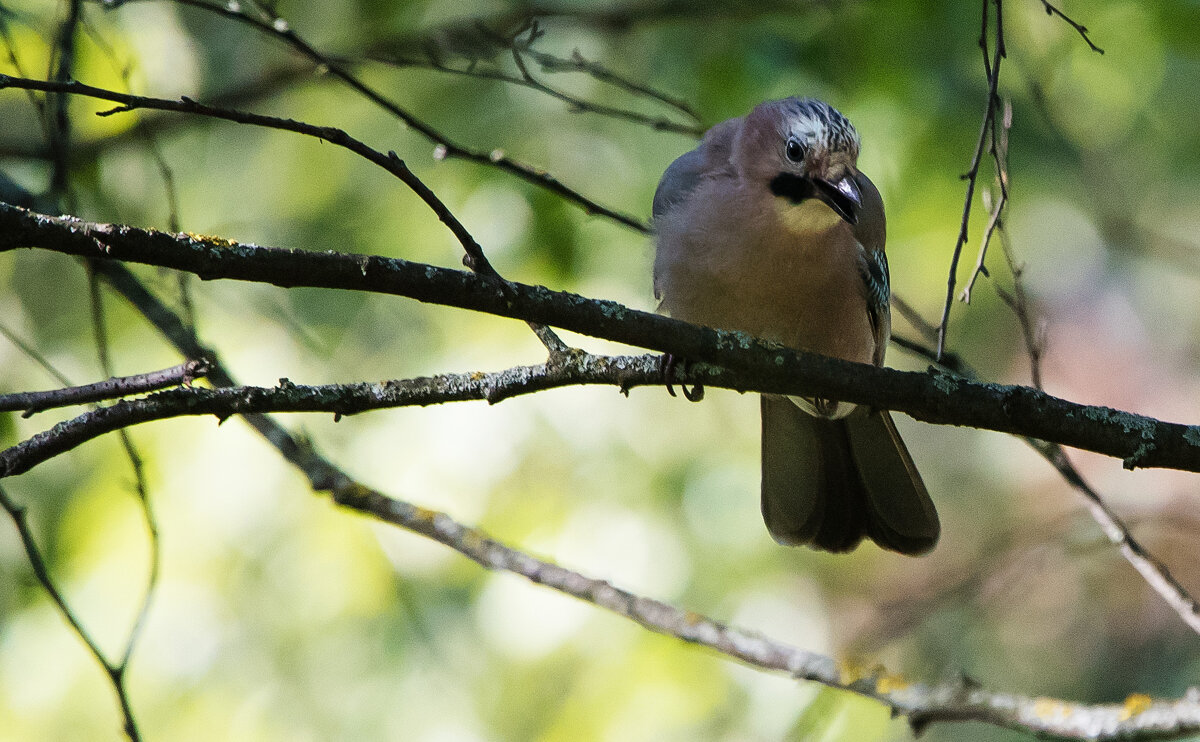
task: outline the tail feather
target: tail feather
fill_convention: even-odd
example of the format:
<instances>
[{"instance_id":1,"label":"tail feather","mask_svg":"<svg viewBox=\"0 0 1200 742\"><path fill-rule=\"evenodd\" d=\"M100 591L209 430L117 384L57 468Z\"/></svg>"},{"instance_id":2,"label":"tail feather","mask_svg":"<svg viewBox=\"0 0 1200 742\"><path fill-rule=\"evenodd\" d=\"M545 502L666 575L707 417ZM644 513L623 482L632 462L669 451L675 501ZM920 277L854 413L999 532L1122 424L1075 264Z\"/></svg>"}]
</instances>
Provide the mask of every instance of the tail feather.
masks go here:
<instances>
[{"instance_id":1,"label":"tail feather","mask_svg":"<svg viewBox=\"0 0 1200 742\"><path fill-rule=\"evenodd\" d=\"M887 411L858 410L841 420L821 419L806 413L784 397L762 396L762 511L771 536L783 544L806 545L832 552L850 551L866 536L884 548L913 556L932 550L940 532L938 517L927 491Z\"/></svg>"}]
</instances>

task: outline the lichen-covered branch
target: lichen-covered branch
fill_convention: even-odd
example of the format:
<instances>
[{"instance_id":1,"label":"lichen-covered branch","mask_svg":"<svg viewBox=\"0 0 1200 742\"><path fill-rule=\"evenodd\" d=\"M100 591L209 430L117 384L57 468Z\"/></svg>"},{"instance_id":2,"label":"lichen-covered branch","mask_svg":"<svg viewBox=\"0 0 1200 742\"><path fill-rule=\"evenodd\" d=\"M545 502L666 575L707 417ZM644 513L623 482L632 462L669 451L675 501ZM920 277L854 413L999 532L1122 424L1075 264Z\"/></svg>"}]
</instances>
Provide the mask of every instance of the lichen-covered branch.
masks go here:
<instances>
[{"instance_id":1,"label":"lichen-covered branch","mask_svg":"<svg viewBox=\"0 0 1200 742\"><path fill-rule=\"evenodd\" d=\"M833 658L797 648L631 592L515 550L441 513L398 501L362 485L341 479L330 488L337 503L427 536L458 551L488 569L508 571L626 617L651 631L701 645L761 669L777 671L875 699L907 719L917 732L932 723L956 721L980 721L1050 738L1101 740L1173 739L1200 733L1200 692L1194 689L1176 700L1157 701L1136 693L1121 704L1085 705L1049 698L1014 695L987 690L968 681L936 685L913 683L879 669L864 673L840 665Z\"/></svg>"},{"instance_id":2,"label":"lichen-covered branch","mask_svg":"<svg viewBox=\"0 0 1200 742\"><path fill-rule=\"evenodd\" d=\"M217 238L163 232L43 215L0 203L0 251L32 247L88 257L134 262L186 271L207 279L223 278L262 282L287 287L302 286L384 293L543 324L700 361L741 373L746 390L819 396L900 411L925 422L968 426L1022 435L1121 458L1127 467L1168 467L1200 472L1200 426L1187 426L1105 407L1075 404L1028 387L978 383L934 369L924 373L896 371L819 356L759 341L740 333L707 329L611 302L431 265L375 256L269 248Z\"/></svg>"}]
</instances>

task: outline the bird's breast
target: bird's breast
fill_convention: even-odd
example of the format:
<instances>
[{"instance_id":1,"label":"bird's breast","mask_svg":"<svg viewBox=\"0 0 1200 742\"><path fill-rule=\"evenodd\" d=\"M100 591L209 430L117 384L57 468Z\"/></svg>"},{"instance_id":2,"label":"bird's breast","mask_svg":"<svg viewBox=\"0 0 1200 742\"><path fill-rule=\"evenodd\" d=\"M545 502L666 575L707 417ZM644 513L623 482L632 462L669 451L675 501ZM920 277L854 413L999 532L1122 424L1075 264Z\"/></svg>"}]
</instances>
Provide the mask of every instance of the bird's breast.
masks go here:
<instances>
[{"instance_id":1,"label":"bird's breast","mask_svg":"<svg viewBox=\"0 0 1200 742\"><path fill-rule=\"evenodd\" d=\"M660 223L655 271L657 290L663 300L663 308L677 318L722 329L739 330L793 347L864 363L872 363L875 347L860 270L862 249L850 229L829 207L816 201L781 207L782 199L703 198Z\"/></svg>"}]
</instances>

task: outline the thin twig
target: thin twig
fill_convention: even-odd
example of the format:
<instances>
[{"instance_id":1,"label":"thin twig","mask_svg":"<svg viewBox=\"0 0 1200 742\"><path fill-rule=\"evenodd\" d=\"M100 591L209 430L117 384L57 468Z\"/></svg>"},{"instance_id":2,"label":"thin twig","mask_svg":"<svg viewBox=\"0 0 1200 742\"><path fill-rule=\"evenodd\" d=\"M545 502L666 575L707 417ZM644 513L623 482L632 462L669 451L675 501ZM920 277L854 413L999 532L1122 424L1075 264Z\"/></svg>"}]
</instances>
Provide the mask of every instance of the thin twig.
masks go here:
<instances>
[{"instance_id":1,"label":"thin twig","mask_svg":"<svg viewBox=\"0 0 1200 742\"><path fill-rule=\"evenodd\" d=\"M312 61L328 75L340 80L373 103L386 111L434 144L439 157L460 159L487 167L494 167L547 190L582 208L588 215L599 215L643 233L649 233L649 227L640 219L605 206L565 185L543 170L508 157L500 150L475 150L457 143L364 82L330 57L320 52L292 29L285 19L274 15L271 19L254 17L244 12L239 4L220 4L206 0L172 0L178 4L197 8L244 23L285 43Z\"/></svg>"},{"instance_id":2,"label":"thin twig","mask_svg":"<svg viewBox=\"0 0 1200 742\"><path fill-rule=\"evenodd\" d=\"M1002 0L982 0L981 27L979 43L982 53L988 85L987 102L976 147L969 170L961 177L968 182L959 233L952 255L948 275L948 286L941 319L938 328L937 352L939 359L945 351L950 312L954 300L958 265L963 247L968 239L968 227L979 171L989 134L995 135L995 114L1001 61L1006 55L1004 43ZM988 26L988 3L994 4L996 18L994 44L994 51L989 55Z\"/></svg>"},{"instance_id":3,"label":"thin twig","mask_svg":"<svg viewBox=\"0 0 1200 742\"><path fill-rule=\"evenodd\" d=\"M1104 50L1096 45L1091 39L1088 34L1088 29L1068 16L1062 11L1047 0L1041 0L1047 15L1056 15L1075 29L1092 50L1100 54L1104 54Z\"/></svg>"},{"instance_id":4,"label":"thin twig","mask_svg":"<svg viewBox=\"0 0 1200 742\"><path fill-rule=\"evenodd\" d=\"M125 683L125 663L115 665L109 661L62 596L49 572L48 568L29 526L26 509L10 498L4 489L0 487L0 508L4 509L14 522L27 557L35 576L57 609L105 672L114 690L122 713L123 729L132 742L140 742L141 736L134 718Z\"/></svg>"},{"instance_id":5,"label":"thin twig","mask_svg":"<svg viewBox=\"0 0 1200 742\"><path fill-rule=\"evenodd\" d=\"M208 369L203 360L194 360L186 363L157 371L129 376L110 378L104 381L80 386L70 386L54 390L16 393L0 395L0 411L23 411L23 417L29 417L40 411L53 408L90 403L151 392L173 386L184 385L204 376Z\"/></svg>"},{"instance_id":6,"label":"thin twig","mask_svg":"<svg viewBox=\"0 0 1200 742\"><path fill-rule=\"evenodd\" d=\"M568 59L529 48L527 52L547 73L566 72L583 72L597 80L614 86L627 92L660 102L679 111L698 124L701 119L691 105L681 99L671 96L642 84L619 75L599 64L585 59L578 50L574 50Z\"/></svg>"},{"instance_id":7,"label":"thin twig","mask_svg":"<svg viewBox=\"0 0 1200 742\"><path fill-rule=\"evenodd\" d=\"M1012 122L1012 112L1011 101L1005 99L1001 126L998 135L995 131L995 122L992 126L993 132L991 150L997 175L999 196L993 200L991 192L986 189L982 191L984 206L990 213L978 254L976 265L960 297L961 302L970 303L971 293L977 280L980 275L988 275L986 260L989 246L998 227L1009 199L1008 188L1007 152L1008 136Z\"/></svg>"},{"instance_id":8,"label":"thin twig","mask_svg":"<svg viewBox=\"0 0 1200 742\"><path fill-rule=\"evenodd\" d=\"M503 82L533 90L565 103L571 112L590 113L647 126L658 131L666 131L697 137L703 134L704 128L696 124L680 124L662 116L652 116L626 109L588 101L550 86L534 76L525 61L526 55L538 62L545 71L574 71L585 72L597 78L683 110L694 118L689 108L643 86L634 86L627 81L577 57L578 61L574 62L532 49L533 42L542 35L535 19L531 20L514 34L498 34L481 25L476 28L489 42L508 51L519 74L514 75L499 69L483 68L472 59L465 68L451 67L429 48L424 57L403 57L383 51L368 53L366 59L388 65L400 67L418 67L456 75ZM519 39L524 33L529 35L525 40Z\"/></svg>"},{"instance_id":9,"label":"thin twig","mask_svg":"<svg viewBox=\"0 0 1200 742\"><path fill-rule=\"evenodd\" d=\"M147 530L150 557L146 585L117 668L124 675L143 630L153 598L157 591L161 561L161 549L157 521L151 501L142 458L127 429L122 428L117 433L134 476L134 486ZM88 279L93 332L102 371L111 377L113 373L108 335L106 327L103 298L100 288L100 280L93 267L95 260L89 263ZM207 370L205 361L193 360L175 368L182 368L189 378L185 384Z\"/></svg>"},{"instance_id":10,"label":"thin twig","mask_svg":"<svg viewBox=\"0 0 1200 742\"><path fill-rule=\"evenodd\" d=\"M73 386L71 380L67 377L29 343L24 340L5 324L0 323L0 333L25 355L41 367L61 384L65 386ZM26 409L23 405L9 409L17 410Z\"/></svg>"},{"instance_id":11,"label":"thin twig","mask_svg":"<svg viewBox=\"0 0 1200 742\"><path fill-rule=\"evenodd\" d=\"M1059 444L1025 438L1026 442L1044 457L1076 491L1083 495L1088 512L1100 527L1106 539L1119 550L1122 555L1189 628L1200 634L1200 604L1159 559L1155 557L1134 538L1130 529L1094 488L1087 483ZM1023 280L1023 269L1015 260L1001 225L992 227L997 232L1002 252L1013 280L1012 293L996 285L999 295L1018 320L1030 366L1031 379L1035 388L1042 389L1041 361L1043 352L1042 332L1032 315ZM1011 113L1006 107L1004 134L998 139L996 153L997 175L1002 198L1007 199L1008 178L1007 163L1007 133Z\"/></svg>"}]
</instances>

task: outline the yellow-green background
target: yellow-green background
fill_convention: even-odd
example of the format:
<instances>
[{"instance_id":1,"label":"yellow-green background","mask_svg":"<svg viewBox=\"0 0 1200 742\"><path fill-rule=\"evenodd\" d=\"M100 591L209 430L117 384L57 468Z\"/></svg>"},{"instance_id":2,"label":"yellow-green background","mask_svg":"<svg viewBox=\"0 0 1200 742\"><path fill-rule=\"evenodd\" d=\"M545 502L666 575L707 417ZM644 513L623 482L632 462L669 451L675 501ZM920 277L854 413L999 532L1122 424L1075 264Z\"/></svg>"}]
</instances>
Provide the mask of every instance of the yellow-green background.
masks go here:
<instances>
[{"instance_id":1,"label":"yellow-green background","mask_svg":"<svg viewBox=\"0 0 1200 742\"><path fill-rule=\"evenodd\" d=\"M899 422L943 516L943 539L933 555L913 560L866 547L843 557L773 545L758 516L757 399L715 389L696 405L655 390L567 389L507 401L376 412L334 422L326 415L284 419L362 482L482 528L502 541L614 584L846 660L937 683L967 675L992 689L1112 702L1134 692L1177 697L1196 679L1199 641L1106 543L1074 492L1022 442L997 434ZM747 668L505 574L491 574L442 547L336 509L239 420L186 419L134 428L161 528L162 578L128 678L135 713L147 740L819 740L908 739L907 727L876 704ZM1100 57L1037 0L1008 0L1001 94L1012 99L1011 204L1006 223L1048 340L1044 373L1051 393L1181 421L1200 421L1196 384L1200 315L1200 6L1195 2L1063 2L1107 52ZM786 13L735 4L557 3L540 50L584 57L692 103L707 126L773 96L822 96L854 120L864 140L861 162L887 204L893 289L933 320L940 311L968 167L985 101L977 2L794 3ZM157 139L178 186L182 229L268 245L372 253L457 267L461 249L434 216L397 180L343 150L292 134L186 118ZM394 298L226 282L192 283L200 333L244 384L374 380L538 362L544 353L524 324ZM490 168L433 158L433 146L331 78L304 75L240 106L344 129L382 151L393 149L453 208L505 276L652 309L650 240ZM694 141L582 112L532 91L435 72L366 66L361 77L459 142L533 163L596 200L645 218L661 170ZM119 442L108 436L2 484L23 504L65 596L110 655L120 650L145 580L148 543ZM0 521L0 740L107 740L122 736L111 687L36 584L11 523ZM109 11L88 3L75 77L91 83L149 94L213 99L297 58L276 41L215 15L152 0ZM64 255L23 251L0 255L0 318L79 384L101 378L91 337L84 268ZM124 134L143 114L91 117L105 105L72 102L76 141L124 143L80 151L65 206L83 218L165 228L168 208L160 171L141 140ZM500 2L280 1L290 26L329 54L348 57L472 17L494 19L515 9ZM1124 472L1118 461L1076 454L1082 469L1185 584L1200 590L1195 476L1167 471ZM1028 381L1017 324L983 278L970 307L956 305L950 343L991 381ZM27 96L0 92L0 168L28 188L44 190L49 170ZM42 77L66 2L3 2L14 48L26 73ZM180 360L120 298L107 299L117 374L133 374ZM0 393L51 387L56 382L8 342L0 341ZM542 77L585 98L654 113L665 110L579 75ZM976 724L933 726L924 740L1018 740L1025 736ZM72 413L0 417L0 441L9 446ZM962 275L973 264L985 213L977 200ZM174 276L138 268L142 278L174 297ZM596 23L597 10L637 16L630 25ZM997 251L988 261L997 284L1011 283ZM888 362L907 369L924 364L894 348ZM592 351L623 350L592 339L568 338Z\"/></svg>"}]
</instances>

